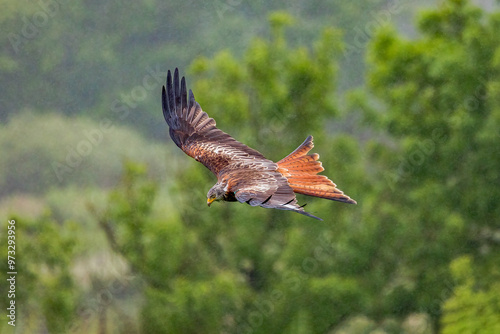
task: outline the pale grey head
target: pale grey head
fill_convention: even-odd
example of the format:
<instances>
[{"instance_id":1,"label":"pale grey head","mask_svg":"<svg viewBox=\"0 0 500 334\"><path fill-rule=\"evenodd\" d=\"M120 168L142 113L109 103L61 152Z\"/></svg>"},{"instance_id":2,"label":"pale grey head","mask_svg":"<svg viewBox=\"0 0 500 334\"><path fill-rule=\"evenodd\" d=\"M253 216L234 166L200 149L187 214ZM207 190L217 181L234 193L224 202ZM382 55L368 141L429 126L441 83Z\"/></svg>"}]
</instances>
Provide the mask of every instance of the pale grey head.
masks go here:
<instances>
[{"instance_id":1,"label":"pale grey head","mask_svg":"<svg viewBox=\"0 0 500 334\"><path fill-rule=\"evenodd\" d=\"M226 188L225 190L226 185L218 182L208 191L207 196L207 202L208 206L210 206L212 202L217 201L224 200L225 198L226 192Z\"/></svg>"}]
</instances>

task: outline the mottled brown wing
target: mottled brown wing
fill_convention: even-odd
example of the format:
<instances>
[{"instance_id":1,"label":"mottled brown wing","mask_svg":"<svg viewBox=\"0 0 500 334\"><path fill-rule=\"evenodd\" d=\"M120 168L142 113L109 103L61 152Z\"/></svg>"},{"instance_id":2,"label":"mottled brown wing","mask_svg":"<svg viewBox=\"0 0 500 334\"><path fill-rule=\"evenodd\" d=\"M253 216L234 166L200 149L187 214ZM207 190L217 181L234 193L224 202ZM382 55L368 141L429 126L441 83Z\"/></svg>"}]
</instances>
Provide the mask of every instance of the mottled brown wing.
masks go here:
<instances>
[{"instance_id":1,"label":"mottled brown wing","mask_svg":"<svg viewBox=\"0 0 500 334\"><path fill-rule=\"evenodd\" d=\"M232 170L229 168L223 171L222 177L228 179L228 192L234 192L236 200L242 203L246 203L252 206L260 206L266 208L271 208L283 210L290 210L319 220L323 220L305 211L302 207L298 205L294 191L289 185L286 179L279 172L268 170L236 169Z\"/></svg>"},{"instance_id":2,"label":"mottled brown wing","mask_svg":"<svg viewBox=\"0 0 500 334\"><path fill-rule=\"evenodd\" d=\"M274 165L273 161L268 160L259 152L237 141L229 135L217 128L215 120L209 117L195 100L193 93L189 89L189 100L184 76L179 83L179 73L176 67L173 80L170 71L168 71L166 85L162 90L162 104L164 117L169 127L169 132L173 141L187 154L203 164L217 176L221 169L231 164L238 165Z\"/></svg>"}]
</instances>

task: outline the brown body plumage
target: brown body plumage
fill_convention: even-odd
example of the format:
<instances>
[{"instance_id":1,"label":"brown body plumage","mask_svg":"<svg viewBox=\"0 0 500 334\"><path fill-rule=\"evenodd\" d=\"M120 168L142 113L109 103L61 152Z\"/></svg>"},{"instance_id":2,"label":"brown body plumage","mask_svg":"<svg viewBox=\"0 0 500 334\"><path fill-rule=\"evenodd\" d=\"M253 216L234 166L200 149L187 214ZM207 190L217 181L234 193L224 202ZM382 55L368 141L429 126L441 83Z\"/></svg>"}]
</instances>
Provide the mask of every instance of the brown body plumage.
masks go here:
<instances>
[{"instance_id":1,"label":"brown body plumage","mask_svg":"<svg viewBox=\"0 0 500 334\"><path fill-rule=\"evenodd\" d=\"M317 154L307 154L313 147L313 139L310 135L298 148L289 155L276 163L267 159L259 152L237 141L226 133L218 129L214 120L206 114L195 100L193 93L189 89L189 100L184 77L179 81L179 74L176 68L172 82L172 72L168 71L166 84L163 88L162 95L163 114L168 125L171 138L184 152L203 164L216 175L218 182L208 191L207 200L208 205L217 200L236 201L254 206L294 211L316 219L321 219L305 211L297 202L296 193L350 203L357 203L339 190L334 183L325 176L316 174L324 170Z\"/></svg>"}]
</instances>

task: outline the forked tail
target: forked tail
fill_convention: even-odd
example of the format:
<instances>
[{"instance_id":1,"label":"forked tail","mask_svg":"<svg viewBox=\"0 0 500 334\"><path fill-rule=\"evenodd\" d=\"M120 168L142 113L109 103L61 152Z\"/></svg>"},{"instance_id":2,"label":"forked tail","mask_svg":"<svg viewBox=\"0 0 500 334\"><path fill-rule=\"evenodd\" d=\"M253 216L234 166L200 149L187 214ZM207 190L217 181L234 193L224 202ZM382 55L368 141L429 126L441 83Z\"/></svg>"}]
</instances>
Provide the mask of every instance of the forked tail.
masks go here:
<instances>
[{"instance_id":1,"label":"forked tail","mask_svg":"<svg viewBox=\"0 0 500 334\"><path fill-rule=\"evenodd\" d=\"M307 154L313 147L313 137L309 136L299 147L286 157L277 162L278 167L278 171L286 177L291 187L296 193L349 203L356 204L356 201L352 199L337 188L335 184L327 177L323 175L315 175L324 170L320 161L318 161L319 155L315 153L311 154Z\"/></svg>"}]
</instances>

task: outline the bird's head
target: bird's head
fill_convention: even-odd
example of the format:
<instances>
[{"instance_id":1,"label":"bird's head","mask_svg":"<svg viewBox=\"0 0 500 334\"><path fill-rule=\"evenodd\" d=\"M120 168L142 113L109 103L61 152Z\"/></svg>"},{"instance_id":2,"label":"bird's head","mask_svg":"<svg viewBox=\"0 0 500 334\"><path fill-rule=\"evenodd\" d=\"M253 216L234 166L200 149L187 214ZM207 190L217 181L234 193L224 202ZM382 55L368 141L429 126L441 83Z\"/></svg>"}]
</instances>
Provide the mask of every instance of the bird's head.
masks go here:
<instances>
[{"instance_id":1,"label":"bird's head","mask_svg":"<svg viewBox=\"0 0 500 334\"><path fill-rule=\"evenodd\" d=\"M223 200L226 192L223 185L219 183L217 183L208 191L207 196L207 203L209 207L214 201L216 201Z\"/></svg>"}]
</instances>

